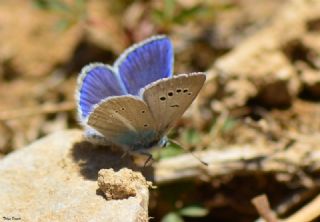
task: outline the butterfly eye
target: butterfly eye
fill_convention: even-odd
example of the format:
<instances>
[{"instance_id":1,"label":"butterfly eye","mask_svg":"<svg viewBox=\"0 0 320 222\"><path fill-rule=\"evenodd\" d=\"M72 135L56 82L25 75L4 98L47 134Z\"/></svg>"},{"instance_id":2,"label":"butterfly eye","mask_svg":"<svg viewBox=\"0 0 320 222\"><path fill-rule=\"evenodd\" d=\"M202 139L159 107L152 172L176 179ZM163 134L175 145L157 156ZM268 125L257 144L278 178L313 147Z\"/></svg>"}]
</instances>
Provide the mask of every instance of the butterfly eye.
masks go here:
<instances>
[{"instance_id":1,"label":"butterfly eye","mask_svg":"<svg viewBox=\"0 0 320 222\"><path fill-rule=\"evenodd\" d=\"M121 110L125 110L126 109L122 107Z\"/></svg>"},{"instance_id":2,"label":"butterfly eye","mask_svg":"<svg viewBox=\"0 0 320 222\"><path fill-rule=\"evenodd\" d=\"M145 113L145 110L142 110L141 113Z\"/></svg>"},{"instance_id":3,"label":"butterfly eye","mask_svg":"<svg viewBox=\"0 0 320 222\"><path fill-rule=\"evenodd\" d=\"M179 93L183 90L179 88L175 91L178 93Z\"/></svg>"},{"instance_id":4,"label":"butterfly eye","mask_svg":"<svg viewBox=\"0 0 320 222\"><path fill-rule=\"evenodd\" d=\"M164 101L165 99L166 101L166 97L162 96L161 98L160 96L160 100Z\"/></svg>"},{"instance_id":5,"label":"butterfly eye","mask_svg":"<svg viewBox=\"0 0 320 222\"><path fill-rule=\"evenodd\" d=\"M144 127L148 127L148 124L144 124Z\"/></svg>"},{"instance_id":6,"label":"butterfly eye","mask_svg":"<svg viewBox=\"0 0 320 222\"><path fill-rule=\"evenodd\" d=\"M168 95L169 96L173 96L173 92L169 92Z\"/></svg>"},{"instance_id":7,"label":"butterfly eye","mask_svg":"<svg viewBox=\"0 0 320 222\"><path fill-rule=\"evenodd\" d=\"M183 93L189 92L188 91L188 89L186 87L183 91Z\"/></svg>"}]
</instances>

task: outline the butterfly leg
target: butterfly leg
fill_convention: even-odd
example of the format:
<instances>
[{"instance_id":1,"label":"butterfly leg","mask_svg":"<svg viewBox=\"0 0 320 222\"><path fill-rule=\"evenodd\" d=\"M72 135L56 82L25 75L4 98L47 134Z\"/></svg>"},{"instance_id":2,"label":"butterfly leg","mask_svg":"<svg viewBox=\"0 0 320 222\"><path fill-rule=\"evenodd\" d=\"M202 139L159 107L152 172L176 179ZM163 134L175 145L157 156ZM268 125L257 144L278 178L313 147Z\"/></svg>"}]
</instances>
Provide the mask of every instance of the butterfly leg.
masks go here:
<instances>
[{"instance_id":1,"label":"butterfly leg","mask_svg":"<svg viewBox=\"0 0 320 222\"><path fill-rule=\"evenodd\" d=\"M129 152L126 150L126 152L125 150L121 156L121 159L125 157L125 155L126 157Z\"/></svg>"},{"instance_id":2,"label":"butterfly leg","mask_svg":"<svg viewBox=\"0 0 320 222\"><path fill-rule=\"evenodd\" d=\"M139 154L146 156L147 156L147 158L144 164L144 167L146 167L149 162L152 161L153 161L153 157L150 153L142 151L139 151Z\"/></svg>"}]
</instances>

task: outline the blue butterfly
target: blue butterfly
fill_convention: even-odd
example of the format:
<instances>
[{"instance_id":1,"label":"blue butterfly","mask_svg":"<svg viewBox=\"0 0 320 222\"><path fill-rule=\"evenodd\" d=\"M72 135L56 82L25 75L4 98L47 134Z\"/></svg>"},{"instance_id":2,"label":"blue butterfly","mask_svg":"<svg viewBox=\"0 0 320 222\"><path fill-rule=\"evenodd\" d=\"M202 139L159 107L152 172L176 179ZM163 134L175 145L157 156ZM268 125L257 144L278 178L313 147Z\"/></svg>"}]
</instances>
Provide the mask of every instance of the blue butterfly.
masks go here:
<instances>
[{"instance_id":1,"label":"blue butterfly","mask_svg":"<svg viewBox=\"0 0 320 222\"><path fill-rule=\"evenodd\" d=\"M145 40L128 48L116 61L113 66L100 63L89 64L83 68L78 78L78 86L76 96L78 107L79 120L85 129L85 134L88 139L99 144L112 144L120 147L129 152L136 152L149 155L147 150L155 146L162 147L166 145L167 139L165 135L168 131L181 116L190 105L197 95L205 82L205 73L194 73L177 75L173 76L173 47L171 41L165 36L156 36Z\"/></svg>"}]
</instances>

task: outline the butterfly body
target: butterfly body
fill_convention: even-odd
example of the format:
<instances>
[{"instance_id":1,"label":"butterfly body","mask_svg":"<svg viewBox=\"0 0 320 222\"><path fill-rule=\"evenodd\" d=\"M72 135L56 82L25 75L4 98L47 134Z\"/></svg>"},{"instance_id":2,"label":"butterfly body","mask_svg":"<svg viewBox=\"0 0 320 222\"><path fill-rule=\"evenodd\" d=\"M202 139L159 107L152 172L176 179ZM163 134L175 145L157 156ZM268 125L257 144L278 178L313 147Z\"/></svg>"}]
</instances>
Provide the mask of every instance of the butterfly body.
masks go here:
<instances>
[{"instance_id":1,"label":"butterfly body","mask_svg":"<svg viewBox=\"0 0 320 222\"><path fill-rule=\"evenodd\" d=\"M163 36L158 36L146 40L126 50L115 63L113 67L99 63L92 64L84 67L79 77L79 87L77 91L77 96L79 120L85 128L87 137L92 141L102 144L115 144L130 152L144 152L153 147L157 146L161 147L165 145L167 140L165 135L173 125L182 115L192 102L202 87L205 80L205 73L195 73L178 75L172 76L173 58L173 51L171 43L167 37Z\"/></svg>"}]
</instances>

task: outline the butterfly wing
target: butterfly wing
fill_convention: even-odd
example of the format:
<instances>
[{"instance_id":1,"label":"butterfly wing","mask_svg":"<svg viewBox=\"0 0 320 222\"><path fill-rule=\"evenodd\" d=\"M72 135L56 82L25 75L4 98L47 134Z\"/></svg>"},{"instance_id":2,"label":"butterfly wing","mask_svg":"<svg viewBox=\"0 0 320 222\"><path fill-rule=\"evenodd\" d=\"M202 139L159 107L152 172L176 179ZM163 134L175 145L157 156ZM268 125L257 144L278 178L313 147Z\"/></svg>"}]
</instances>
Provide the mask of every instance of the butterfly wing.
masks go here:
<instances>
[{"instance_id":1,"label":"butterfly wing","mask_svg":"<svg viewBox=\"0 0 320 222\"><path fill-rule=\"evenodd\" d=\"M101 63L94 63L84 67L81 72L78 78L78 84L79 86L76 93L76 98L78 106L79 119L83 125L84 121L90 112L91 112L94 105L99 103L99 102L107 97L121 95L125 94L122 84L118 77L115 74L112 67L105 65Z\"/></svg>"},{"instance_id":2,"label":"butterfly wing","mask_svg":"<svg viewBox=\"0 0 320 222\"><path fill-rule=\"evenodd\" d=\"M91 142L95 144L106 146L112 145L113 144L109 141L99 132L85 123L84 124L84 134L87 139Z\"/></svg>"},{"instance_id":3,"label":"butterfly wing","mask_svg":"<svg viewBox=\"0 0 320 222\"><path fill-rule=\"evenodd\" d=\"M119 75L126 88L127 92L132 95L137 95L140 89L153 82L159 79L164 78L171 77L173 70L173 47L170 41L167 37L163 36L155 36L144 41L140 43L134 45L126 50L119 58L115 63L114 67L116 71Z\"/></svg>"},{"instance_id":4,"label":"butterfly wing","mask_svg":"<svg viewBox=\"0 0 320 222\"><path fill-rule=\"evenodd\" d=\"M145 102L138 98L133 96L115 96L106 99L98 104L90 114L87 121L88 125L92 127L104 136L106 140L125 148L132 150L132 151L147 148L150 144L158 142L157 133L155 130L155 124L153 118L149 109Z\"/></svg>"},{"instance_id":5,"label":"butterfly wing","mask_svg":"<svg viewBox=\"0 0 320 222\"><path fill-rule=\"evenodd\" d=\"M145 87L141 92L143 99L148 105L153 117L156 121L156 128L159 133L163 135L183 114L190 105L197 95L202 87L205 81L205 73L192 73L190 74L184 74L175 76L171 78L166 79L162 79Z\"/></svg>"}]
</instances>

